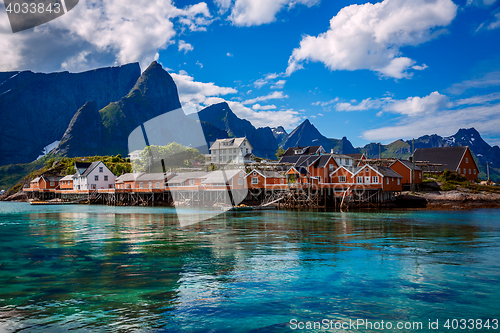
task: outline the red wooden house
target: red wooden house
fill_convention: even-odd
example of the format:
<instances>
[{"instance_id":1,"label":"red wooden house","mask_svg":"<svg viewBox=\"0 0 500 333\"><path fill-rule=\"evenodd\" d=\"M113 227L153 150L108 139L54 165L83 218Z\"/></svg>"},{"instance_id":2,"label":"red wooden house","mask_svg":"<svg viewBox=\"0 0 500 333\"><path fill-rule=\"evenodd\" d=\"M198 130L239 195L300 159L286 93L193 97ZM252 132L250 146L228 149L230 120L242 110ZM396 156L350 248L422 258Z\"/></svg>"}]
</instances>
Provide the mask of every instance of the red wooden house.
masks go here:
<instances>
[{"instance_id":1,"label":"red wooden house","mask_svg":"<svg viewBox=\"0 0 500 333\"><path fill-rule=\"evenodd\" d=\"M397 173L403 177L402 182L404 184L422 184L422 169L417 165L414 166L415 179L413 181L413 174L412 170L413 168L413 164L411 161L398 159L388 167L393 170Z\"/></svg>"},{"instance_id":2,"label":"red wooden house","mask_svg":"<svg viewBox=\"0 0 500 333\"><path fill-rule=\"evenodd\" d=\"M423 167L423 172L443 173L446 169L448 170L456 172L466 177L468 181L473 182L479 177L479 169L468 146L460 146L458 147L424 148L416 149L414 153L415 162L428 162L436 164L441 164L441 166L436 168L432 167Z\"/></svg>"}]
</instances>

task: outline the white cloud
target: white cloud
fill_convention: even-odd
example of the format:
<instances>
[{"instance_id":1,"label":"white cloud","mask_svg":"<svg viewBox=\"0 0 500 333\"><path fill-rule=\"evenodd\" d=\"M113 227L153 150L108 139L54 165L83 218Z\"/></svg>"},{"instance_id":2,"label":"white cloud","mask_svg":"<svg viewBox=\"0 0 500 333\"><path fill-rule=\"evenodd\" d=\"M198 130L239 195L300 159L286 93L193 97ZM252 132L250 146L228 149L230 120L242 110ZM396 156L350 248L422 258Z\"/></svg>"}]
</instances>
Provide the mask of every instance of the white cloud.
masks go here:
<instances>
[{"instance_id":1,"label":"white cloud","mask_svg":"<svg viewBox=\"0 0 500 333\"><path fill-rule=\"evenodd\" d=\"M0 21L0 48L3 52L0 58L0 71L30 69L36 71L52 71L63 70L79 71L107 65L116 65L139 61L144 68L158 58L158 51L172 43L177 29L201 30L210 23L211 16L205 2L179 9L169 0L136 0L125 5L121 0L80 0L75 8L60 18L29 30L13 34L6 19ZM0 14L6 18L5 8L1 7Z\"/></svg>"},{"instance_id":2,"label":"white cloud","mask_svg":"<svg viewBox=\"0 0 500 333\"><path fill-rule=\"evenodd\" d=\"M418 65L412 66L411 68L415 70L424 70L428 68L429 67L425 64L424 64L420 66Z\"/></svg>"},{"instance_id":3,"label":"white cloud","mask_svg":"<svg viewBox=\"0 0 500 333\"><path fill-rule=\"evenodd\" d=\"M483 88L491 86L496 86L500 85L500 71L495 71L493 72L487 73L480 77L476 79L466 80L459 83L453 84L450 88L446 89L446 92L456 95L462 94L462 93L471 88Z\"/></svg>"},{"instance_id":4,"label":"white cloud","mask_svg":"<svg viewBox=\"0 0 500 333\"><path fill-rule=\"evenodd\" d=\"M432 113L444 108L453 106L449 101L448 97L437 92L433 92L427 96L421 97L417 96L408 98L403 100L397 100L390 97L386 97L378 99L366 98L356 105L355 102L340 102L335 105L335 109L338 111L363 111L375 109L379 109L383 110L376 115L380 116L384 112L390 112L404 115L413 116L427 113Z\"/></svg>"},{"instance_id":5,"label":"white cloud","mask_svg":"<svg viewBox=\"0 0 500 333\"><path fill-rule=\"evenodd\" d=\"M325 107L332 104L337 102L339 101L339 97L336 97L336 98L329 101L323 102L319 101L312 103L312 105Z\"/></svg>"},{"instance_id":6,"label":"white cloud","mask_svg":"<svg viewBox=\"0 0 500 333\"><path fill-rule=\"evenodd\" d=\"M193 50L194 49L192 45L182 40L179 40L178 46L178 50L180 51L184 51L184 53L186 53Z\"/></svg>"},{"instance_id":7,"label":"white cloud","mask_svg":"<svg viewBox=\"0 0 500 333\"><path fill-rule=\"evenodd\" d=\"M236 0L230 16L229 18L235 26L255 26L270 23L276 21L276 14L286 7L290 8L298 4L302 4L310 7L320 2L320 0ZM216 0L217 3L227 5L226 10L229 6L230 1L226 0ZM222 11L223 6L219 5Z\"/></svg>"},{"instance_id":8,"label":"white cloud","mask_svg":"<svg viewBox=\"0 0 500 333\"><path fill-rule=\"evenodd\" d=\"M422 0L409 1L405 0L385 0L380 3L347 6L343 8L330 21L330 27L328 31L317 36L304 36L298 48L294 49L288 63L287 74L289 75L302 68L304 62L311 61L322 62L331 70L351 70L368 69L389 77L398 79L411 76L407 69L415 65L415 60L402 56L399 48L410 45L415 46L430 40L441 33L437 28L449 25L456 15L457 7L451 0L436 0L432 1ZM416 68L424 68L423 65Z\"/></svg>"},{"instance_id":9,"label":"white cloud","mask_svg":"<svg viewBox=\"0 0 500 333\"><path fill-rule=\"evenodd\" d=\"M444 136L453 135L458 128L466 128L473 127L483 134L492 134L497 135L500 127L500 103L491 105L473 106L456 110L444 110L420 117L416 118L406 118L396 125L383 127L369 130L363 132L363 138L372 141L384 141L402 138L407 139L419 137L426 134L434 133Z\"/></svg>"},{"instance_id":10,"label":"white cloud","mask_svg":"<svg viewBox=\"0 0 500 333\"><path fill-rule=\"evenodd\" d=\"M233 57L233 54L232 54L228 52L226 55L229 57Z\"/></svg>"},{"instance_id":11,"label":"white cloud","mask_svg":"<svg viewBox=\"0 0 500 333\"><path fill-rule=\"evenodd\" d=\"M232 0L214 0L215 4L219 7L219 13L222 14L226 13L230 7L232 2Z\"/></svg>"},{"instance_id":12,"label":"white cloud","mask_svg":"<svg viewBox=\"0 0 500 333\"><path fill-rule=\"evenodd\" d=\"M264 78L256 80L253 84L255 87L259 89L265 85L269 83L273 80L277 78L281 75L283 75L284 74L268 73ZM279 86L281 85L285 86L283 85L287 82L284 80L280 80L274 84ZM276 89L282 89L280 88L275 88L271 87L271 88Z\"/></svg>"},{"instance_id":13,"label":"white cloud","mask_svg":"<svg viewBox=\"0 0 500 333\"><path fill-rule=\"evenodd\" d=\"M491 22L487 27L488 30L491 30L496 29L500 27L500 13L498 13L494 15L495 17L495 21Z\"/></svg>"},{"instance_id":14,"label":"white cloud","mask_svg":"<svg viewBox=\"0 0 500 333\"><path fill-rule=\"evenodd\" d=\"M278 80L278 81L274 83L271 87L271 89L283 89L284 86L286 82L286 80Z\"/></svg>"},{"instance_id":15,"label":"white cloud","mask_svg":"<svg viewBox=\"0 0 500 333\"><path fill-rule=\"evenodd\" d=\"M457 105L473 105L484 104L493 101L500 100L500 93L490 93L492 94L485 95L475 96L468 98L458 100L454 103Z\"/></svg>"},{"instance_id":16,"label":"white cloud","mask_svg":"<svg viewBox=\"0 0 500 333\"><path fill-rule=\"evenodd\" d=\"M177 74L171 73L173 79L177 86L181 103L182 103L183 107L195 108L197 111L201 108L200 104L206 104L207 99L211 97L238 93L236 89L228 87L220 87L211 82L207 83L194 81L194 78L190 76L185 72Z\"/></svg>"},{"instance_id":17,"label":"white cloud","mask_svg":"<svg viewBox=\"0 0 500 333\"><path fill-rule=\"evenodd\" d=\"M282 126L287 129L295 128L298 123L302 120L298 111L292 110L266 111L255 111L239 102L231 101L227 101L221 98L209 98L206 102L207 106L212 104L219 103L224 101L227 102L231 109L238 117L243 118L251 122L256 127L267 127L265 126L273 127Z\"/></svg>"},{"instance_id":18,"label":"white cloud","mask_svg":"<svg viewBox=\"0 0 500 333\"><path fill-rule=\"evenodd\" d=\"M432 92L430 95L422 97L409 97L405 100L394 100L390 98L385 99L386 104L383 106L383 110L386 111L397 113L405 115L413 116L426 113L433 113L437 111L445 108L452 105L448 102L448 97L437 92Z\"/></svg>"},{"instance_id":19,"label":"white cloud","mask_svg":"<svg viewBox=\"0 0 500 333\"><path fill-rule=\"evenodd\" d=\"M203 64L201 62L197 61L196 64L197 65L201 67L199 68L203 68Z\"/></svg>"},{"instance_id":20,"label":"white cloud","mask_svg":"<svg viewBox=\"0 0 500 333\"><path fill-rule=\"evenodd\" d=\"M269 110L276 109L276 106L274 105L266 105L254 104L252 107L253 110Z\"/></svg>"},{"instance_id":21,"label":"white cloud","mask_svg":"<svg viewBox=\"0 0 500 333\"><path fill-rule=\"evenodd\" d=\"M268 100L275 99L281 99L288 98L288 95L284 95L282 91L275 91L267 95L258 97L256 98L247 100L242 102L242 104L254 104L254 103Z\"/></svg>"}]
</instances>

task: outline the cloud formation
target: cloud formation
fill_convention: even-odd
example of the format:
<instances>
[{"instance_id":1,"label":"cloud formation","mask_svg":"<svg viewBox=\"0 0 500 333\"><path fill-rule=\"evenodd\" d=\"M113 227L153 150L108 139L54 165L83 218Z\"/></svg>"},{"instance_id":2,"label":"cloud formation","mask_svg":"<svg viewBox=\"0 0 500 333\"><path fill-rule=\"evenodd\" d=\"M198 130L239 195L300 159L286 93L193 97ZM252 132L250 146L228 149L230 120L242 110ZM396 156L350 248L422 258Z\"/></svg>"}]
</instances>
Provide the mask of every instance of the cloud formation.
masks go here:
<instances>
[{"instance_id":1,"label":"cloud formation","mask_svg":"<svg viewBox=\"0 0 500 333\"><path fill-rule=\"evenodd\" d=\"M229 19L235 26L256 26L273 22L276 20L276 15L285 8L291 8L298 4L305 5L309 7L318 4L321 0L236 0L231 12ZM230 8L231 1L227 0L216 0L221 12L225 12Z\"/></svg>"},{"instance_id":2,"label":"cloud formation","mask_svg":"<svg viewBox=\"0 0 500 333\"><path fill-rule=\"evenodd\" d=\"M368 69L379 73L384 76L398 79L410 77L409 69L413 66L418 70L425 69L426 65L415 65L416 61L402 55L401 48L405 46L415 46L430 40L442 33L438 28L449 25L455 17L457 12L457 6L450 0L437 0L433 1L421 0L408 1L404 0L385 0L380 3L347 6L343 8L330 21L330 27L328 31L317 36L304 36L298 48L294 49L289 59L286 73L289 75L303 67L304 62L311 61L324 63L330 70L351 70Z\"/></svg>"},{"instance_id":3,"label":"cloud formation","mask_svg":"<svg viewBox=\"0 0 500 333\"><path fill-rule=\"evenodd\" d=\"M183 72L178 74L170 73L175 82L179 93L180 100L184 108L191 110L191 112L200 110L202 105L207 103L207 98L238 93L236 89L229 87L220 87L211 82L207 83L195 81L193 77L189 76L186 72Z\"/></svg>"},{"instance_id":4,"label":"cloud formation","mask_svg":"<svg viewBox=\"0 0 500 333\"><path fill-rule=\"evenodd\" d=\"M182 40L179 40L178 46L178 50L180 51L184 51L184 53L186 53L193 50L194 49L192 45Z\"/></svg>"},{"instance_id":5,"label":"cloud formation","mask_svg":"<svg viewBox=\"0 0 500 333\"><path fill-rule=\"evenodd\" d=\"M13 34L5 19L0 22L0 48L3 52L0 62L0 71L29 69L36 71L53 71L62 70L79 71L109 65L118 65L133 62L140 62L143 68L158 58L158 51L172 43L177 29L202 30L211 22L211 16L206 3L202 2L179 9L169 0L136 0L125 4L119 0L80 0L79 4L72 10L60 18L40 26L19 33ZM7 16L2 5L0 15Z\"/></svg>"},{"instance_id":6,"label":"cloud formation","mask_svg":"<svg viewBox=\"0 0 500 333\"><path fill-rule=\"evenodd\" d=\"M275 91L265 96L261 96L251 99L247 100L242 102L242 104L253 104L257 102L265 101L273 99L284 99L290 97L287 95L283 94L283 92L281 91Z\"/></svg>"},{"instance_id":7,"label":"cloud formation","mask_svg":"<svg viewBox=\"0 0 500 333\"><path fill-rule=\"evenodd\" d=\"M421 97L412 97L402 100L395 100L391 98L375 99L367 99L356 105L350 106L359 110L380 109L384 112L390 112L399 114L396 124L363 131L363 138L372 141L387 141L401 138L408 139L431 133L435 133L445 136L453 134L457 128L474 127L482 133L487 134L497 134L500 123L500 93L494 93L451 101L448 97L437 92L433 92L427 96Z\"/></svg>"}]
</instances>

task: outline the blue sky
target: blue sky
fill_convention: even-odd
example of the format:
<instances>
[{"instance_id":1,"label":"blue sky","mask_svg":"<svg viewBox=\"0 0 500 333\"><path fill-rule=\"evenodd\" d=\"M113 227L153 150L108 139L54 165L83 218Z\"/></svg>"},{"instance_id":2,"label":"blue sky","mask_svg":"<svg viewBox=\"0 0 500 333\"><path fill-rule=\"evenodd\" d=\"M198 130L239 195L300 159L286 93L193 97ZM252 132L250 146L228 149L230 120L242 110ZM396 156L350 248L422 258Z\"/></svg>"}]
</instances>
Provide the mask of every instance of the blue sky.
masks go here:
<instances>
[{"instance_id":1,"label":"blue sky","mask_svg":"<svg viewBox=\"0 0 500 333\"><path fill-rule=\"evenodd\" d=\"M309 0L234 0L190 1L140 0L132 2L120 0L81 0L77 7L61 18L27 31L12 35L4 9L0 7L0 47L5 55L0 61L0 70L77 71L138 61L143 69L154 60L158 60L172 75L178 86L181 100L188 113L220 101L227 101L238 116L248 119L257 127L283 125L288 131L307 118L327 137L335 138L348 137L356 147L373 141L387 143L399 138L408 139L426 134L452 135L460 128L476 127L490 144L500 144L500 0L387 0L378 2Z\"/></svg>"}]
</instances>

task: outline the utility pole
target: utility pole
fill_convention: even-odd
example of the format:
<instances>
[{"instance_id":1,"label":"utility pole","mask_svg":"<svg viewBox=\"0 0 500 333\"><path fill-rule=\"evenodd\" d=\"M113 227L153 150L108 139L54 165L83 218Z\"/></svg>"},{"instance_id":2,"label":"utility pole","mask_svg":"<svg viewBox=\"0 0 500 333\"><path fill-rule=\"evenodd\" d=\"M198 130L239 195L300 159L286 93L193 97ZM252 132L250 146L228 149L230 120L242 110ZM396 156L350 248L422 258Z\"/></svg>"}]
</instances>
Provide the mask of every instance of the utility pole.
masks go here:
<instances>
[{"instance_id":1,"label":"utility pole","mask_svg":"<svg viewBox=\"0 0 500 333\"><path fill-rule=\"evenodd\" d=\"M414 137L412 140L412 173L411 190L414 191L415 191L415 161L414 154L415 148Z\"/></svg>"},{"instance_id":2,"label":"utility pole","mask_svg":"<svg viewBox=\"0 0 500 333\"><path fill-rule=\"evenodd\" d=\"M488 186L490 184L490 180L489 167L489 162L487 162L487 182Z\"/></svg>"}]
</instances>

